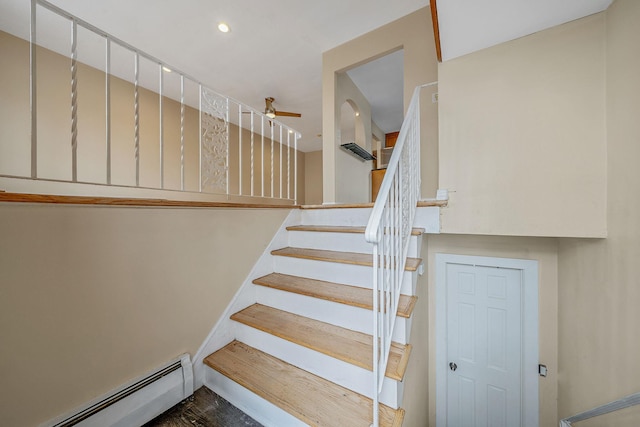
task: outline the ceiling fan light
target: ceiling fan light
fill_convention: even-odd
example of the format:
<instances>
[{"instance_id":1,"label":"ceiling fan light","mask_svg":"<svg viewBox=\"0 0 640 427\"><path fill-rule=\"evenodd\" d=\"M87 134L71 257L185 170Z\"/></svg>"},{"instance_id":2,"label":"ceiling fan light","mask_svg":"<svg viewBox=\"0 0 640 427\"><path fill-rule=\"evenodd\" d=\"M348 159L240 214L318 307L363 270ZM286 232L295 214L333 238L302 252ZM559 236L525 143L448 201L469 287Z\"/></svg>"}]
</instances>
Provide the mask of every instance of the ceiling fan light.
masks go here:
<instances>
[{"instance_id":1,"label":"ceiling fan light","mask_svg":"<svg viewBox=\"0 0 640 427\"><path fill-rule=\"evenodd\" d=\"M276 117L276 111L272 104L274 100L274 98L270 97L266 98L265 99L265 109L264 113L268 118L273 119Z\"/></svg>"}]
</instances>

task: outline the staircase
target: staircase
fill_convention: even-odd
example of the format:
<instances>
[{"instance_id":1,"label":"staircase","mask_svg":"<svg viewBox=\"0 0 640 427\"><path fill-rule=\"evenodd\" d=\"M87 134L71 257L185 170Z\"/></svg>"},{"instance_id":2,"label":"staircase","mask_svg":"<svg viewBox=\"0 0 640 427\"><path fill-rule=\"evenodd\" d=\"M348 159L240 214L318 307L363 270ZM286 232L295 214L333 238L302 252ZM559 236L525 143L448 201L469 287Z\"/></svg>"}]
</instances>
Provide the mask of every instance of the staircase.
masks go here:
<instances>
[{"instance_id":1,"label":"staircase","mask_svg":"<svg viewBox=\"0 0 640 427\"><path fill-rule=\"evenodd\" d=\"M301 210L282 230L280 239L276 237L262 264L262 271L268 266L270 270L252 277L238 310L234 309L225 323L227 344L204 358L205 369L203 383L266 426L370 426L373 419L372 386L373 382L372 363L372 246L364 240L364 226L371 212L370 208ZM411 351L410 336L412 312L416 302L415 289L423 229L416 228L412 230L410 257L407 263L390 357L380 399L380 426L401 426L404 415L402 407L403 381Z\"/></svg>"}]
</instances>

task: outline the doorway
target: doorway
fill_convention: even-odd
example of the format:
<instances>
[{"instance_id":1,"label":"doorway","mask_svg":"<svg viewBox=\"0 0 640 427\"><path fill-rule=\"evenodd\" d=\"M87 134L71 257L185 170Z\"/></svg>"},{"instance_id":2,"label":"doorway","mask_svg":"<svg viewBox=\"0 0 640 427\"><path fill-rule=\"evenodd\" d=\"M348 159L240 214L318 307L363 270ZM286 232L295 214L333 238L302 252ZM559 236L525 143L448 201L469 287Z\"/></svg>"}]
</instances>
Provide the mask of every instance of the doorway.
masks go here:
<instances>
[{"instance_id":1,"label":"doorway","mask_svg":"<svg viewBox=\"0 0 640 427\"><path fill-rule=\"evenodd\" d=\"M460 427L530 427L538 425L538 273L537 261L444 254L436 254L436 427Z\"/></svg>"}]
</instances>

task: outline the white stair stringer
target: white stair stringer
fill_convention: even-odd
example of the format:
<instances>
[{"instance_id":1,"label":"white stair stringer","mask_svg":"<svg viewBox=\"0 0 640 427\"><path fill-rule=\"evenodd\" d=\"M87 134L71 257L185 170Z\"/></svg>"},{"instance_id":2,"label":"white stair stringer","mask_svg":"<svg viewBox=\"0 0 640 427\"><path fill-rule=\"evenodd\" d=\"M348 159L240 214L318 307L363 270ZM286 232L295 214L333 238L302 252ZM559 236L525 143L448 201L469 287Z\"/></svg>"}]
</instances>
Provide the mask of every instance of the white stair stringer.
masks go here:
<instances>
[{"instance_id":1,"label":"white stair stringer","mask_svg":"<svg viewBox=\"0 0 640 427\"><path fill-rule=\"evenodd\" d=\"M373 329L372 310L357 307L304 295L297 294L263 286L256 285L257 303L323 322L371 335ZM396 316L396 324L392 340L402 344L408 344L411 327L411 318Z\"/></svg>"},{"instance_id":2,"label":"white stair stringer","mask_svg":"<svg viewBox=\"0 0 640 427\"><path fill-rule=\"evenodd\" d=\"M271 251L287 245L288 237L286 227L300 223L300 209L292 209L246 278L217 322L213 327L205 340L193 358L194 386L195 390L202 386L205 376L205 372L210 370L202 361L210 354L223 347L235 338L237 322L230 320L231 315L257 302L256 295L256 286L251 282L256 278L273 272L273 262Z\"/></svg>"},{"instance_id":3,"label":"white stair stringer","mask_svg":"<svg viewBox=\"0 0 640 427\"><path fill-rule=\"evenodd\" d=\"M333 382L372 399L372 391L371 386L373 379L373 372L322 353L243 324L238 324L237 335L236 339L248 345L271 355L299 368ZM381 392L379 401L397 410L401 401L404 383L390 378L385 377L382 394Z\"/></svg>"}]
</instances>

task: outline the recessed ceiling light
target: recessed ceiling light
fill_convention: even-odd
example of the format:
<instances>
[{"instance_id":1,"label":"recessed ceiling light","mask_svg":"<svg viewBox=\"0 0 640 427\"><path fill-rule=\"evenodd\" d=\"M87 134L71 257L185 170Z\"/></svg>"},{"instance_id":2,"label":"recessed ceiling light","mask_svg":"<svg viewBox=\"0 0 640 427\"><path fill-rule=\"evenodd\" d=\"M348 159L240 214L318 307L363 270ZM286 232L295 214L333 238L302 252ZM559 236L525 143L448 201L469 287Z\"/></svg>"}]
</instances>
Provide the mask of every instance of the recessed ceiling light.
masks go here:
<instances>
[{"instance_id":1,"label":"recessed ceiling light","mask_svg":"<svg viewBox=\"0 0 640 427\"><path fill-rule=\"evenodd\" d=\"M355 116L357 117L361 114L359 112L355 112Z\"/></svg>"},{"instance_id":2,"label":"recessed ceiling light","mask_svg":"<svg viewBox=\"0 0 640 427\"><path fill-rule=\"evenodd\" d=\"M165 66L162 66L162 69L166 72L171 73L172 71L171 69Z\"/></svg>"},{"instance_id":3,"label":"recessed ceiling light","mask_svg":"<svg viewBox=\"0 0 640 427\"><path fill-rule=\"evenodd\" d=\"M293 130L289 129L289 134L293 134Z\"/></svg>"},{"instance_id":4,"label":"recessed ceiling light","mask_svg":"<svg viewBox=\"0 0 640 427\"><path fill-rule=\"evenodd\" d=\"M218 24L218 28L220 32L226 33L230 31L230 27L225 22L221 22Z\"/></svg>"}]
</instances>

